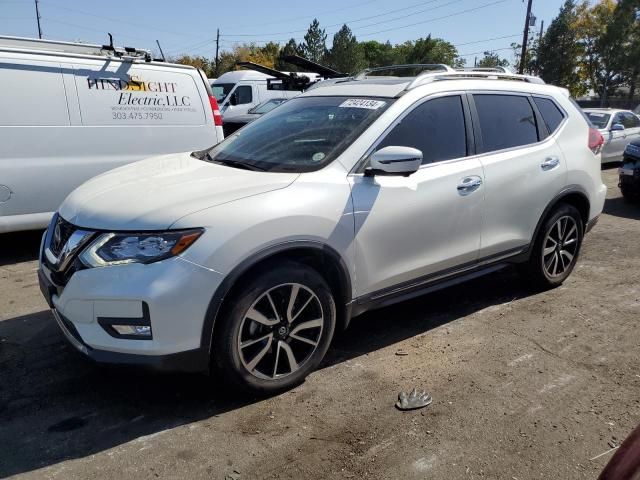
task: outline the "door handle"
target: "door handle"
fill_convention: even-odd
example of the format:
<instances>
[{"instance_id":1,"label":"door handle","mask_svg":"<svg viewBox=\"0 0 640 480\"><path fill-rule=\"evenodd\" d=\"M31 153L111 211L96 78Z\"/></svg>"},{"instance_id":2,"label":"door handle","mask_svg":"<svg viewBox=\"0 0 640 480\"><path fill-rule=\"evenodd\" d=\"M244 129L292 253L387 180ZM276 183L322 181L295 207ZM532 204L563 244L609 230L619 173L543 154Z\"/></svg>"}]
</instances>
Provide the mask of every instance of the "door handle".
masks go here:
<instances>
[{"instance_id":1,"label":"door handle","mask_svg":"<svg viewBox=\"0 0 640 480\"><path fill-rule=\"evenodd\" d=\"M560 161L558 157L554 156L550 156L552 157L548 157L541 163L540 167L541 165L542 170L546 171L551 170L555 168L559 165Z\"/></svg>"},{"instance_id":2,"label":"door handle","mask_svg":"<svg viewBox=\"0 0 640 480\"><path fill-rule=\"evenodd\" d=\"M457 185L457 189L460 195L467 195L477 190L483 183L481 177L477 176L470 176L462 179L460 183Z\"/></svg>"}]
</instances>

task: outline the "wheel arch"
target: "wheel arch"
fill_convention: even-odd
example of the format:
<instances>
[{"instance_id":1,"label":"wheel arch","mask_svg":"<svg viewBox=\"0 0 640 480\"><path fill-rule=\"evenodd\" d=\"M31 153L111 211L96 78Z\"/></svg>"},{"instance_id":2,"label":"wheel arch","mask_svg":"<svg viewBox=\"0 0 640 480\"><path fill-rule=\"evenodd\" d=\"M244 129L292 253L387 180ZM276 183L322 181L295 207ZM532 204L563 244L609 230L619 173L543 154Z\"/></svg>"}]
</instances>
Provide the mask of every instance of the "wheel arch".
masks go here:
<instances>
[{"instance_id":1,"label":"wheel arch","mask_svg":"<svg viewBox=\"0 0 640 480\"><path fill-rule=\"evenodd\" d=\"M271 246L256 253L241 262L228 274L214 293L208 307L201 336L201 348L206 349L211 354L213 336L216 329L217 319L223 311L234 291L247 277L275 263L288 260L303 263L313 268L324 277L331 289L336 300L337 328L342 329L347 327L351 316L352 286L351 277L346 263L342 257L335 249L328 245L317 241L289 241L284 243Z\"/></svg>"},{"instance_id":2,"label":"wheel arch","mask_svg":"<svg viewBox=\"0 0 640 480\"><path fill-rule=\"evenodd\" d=\"M579 212L585 229L589 221L590 203L588 196L585 190L578 185L573 185L566 188L553 198L544 210L538 221L535 229L527 252L523 260L528 259L536 239L545 220L549 215L559 204L564 203L574 206Z\"/></svg>"}]
</instances>

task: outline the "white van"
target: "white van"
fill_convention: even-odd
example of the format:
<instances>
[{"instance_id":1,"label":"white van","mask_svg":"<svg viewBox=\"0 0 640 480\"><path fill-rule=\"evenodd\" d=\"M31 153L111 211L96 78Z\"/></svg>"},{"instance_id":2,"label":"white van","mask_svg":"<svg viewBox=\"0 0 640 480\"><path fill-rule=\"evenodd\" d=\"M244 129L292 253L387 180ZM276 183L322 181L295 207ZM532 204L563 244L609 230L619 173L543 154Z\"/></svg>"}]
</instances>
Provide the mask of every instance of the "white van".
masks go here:
<instances>
[{"instance_id":1,"label":"white van","mask_svg":"<svg viewBox=\"0 0 640 480\"><path fill-rule=\"evenodd\" d=\"M259 72L251 70L239 70L225 73L215 80L211 85L214 94L220 106L221 111L225 120L230 120L239 115L245 115L252 108L260 103L272 98L285 98L289 99L299 95L302 91L280 90L267 90L267 80L275 80L275 77ZM316 73L296 73L309 77L312 83L320 77Z\"/></svg>"},{"instance_id":2,"label":"white van","mask_svg":"<svg viewBox=\"0 0 640 480\"><path fill-rule=\"evenodd\" d=\"M54 212L70 192L90 178L113 168L154 155L199 150L213 146L223 139L222 120L204 73L192 67L153 61L147 51L62 42L11 37L0 37L0 103L2 110L0 117L0 232L45 228Z\"/></svg>"}]
</instances>

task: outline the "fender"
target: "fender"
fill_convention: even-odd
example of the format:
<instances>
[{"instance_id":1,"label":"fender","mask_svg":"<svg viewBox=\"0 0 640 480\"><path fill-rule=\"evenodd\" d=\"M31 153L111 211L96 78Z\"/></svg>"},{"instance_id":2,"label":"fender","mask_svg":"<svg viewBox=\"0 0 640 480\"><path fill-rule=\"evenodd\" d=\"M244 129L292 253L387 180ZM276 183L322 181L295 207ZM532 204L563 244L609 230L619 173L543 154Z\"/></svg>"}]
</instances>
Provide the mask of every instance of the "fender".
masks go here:
<instances>
[{"instance_id":1,"label":"fender","mask_svg":"<svg viewBox=\"0 0 640 480\"><path fill-rule=\"evenodd\" d=\"M530 257L536 239L544 221L554 207L568 195L573 194L578 194L586 200L587 205L590 205L589 198L585 189L579 185L574 184L565 187L549 202L539 219L534 231L531 241L527 250L513 259L513 263L519 263L527 261ZM585 221L584 227L586 230L587 224Z\"/></svg>"},{"instance_id":2,"label":"fender","mask_svg":"<svg viewBox=\"0 0 640 480\"><path fill-rule=\"evenodd\" d=\"M208 307L203 326L201 337L200 349L205 350L211 355L211 349L215 322L219 314L220 308L231 289L240 277L260 262L278 254L299 249L314 250L328 255L334 259L339 267L339 272L343 281L342 294L344 301L344 305L337 305L337 309L342 307L343 311L337 313L344 315L345 326L349 322L352 299L352 290L351 277L346 263L340 254L332 247L327 244L318 241L302 240L293 240L273 245L255 253L238 264L224 279L213 295Z\"/></svg>"}]
</instances>

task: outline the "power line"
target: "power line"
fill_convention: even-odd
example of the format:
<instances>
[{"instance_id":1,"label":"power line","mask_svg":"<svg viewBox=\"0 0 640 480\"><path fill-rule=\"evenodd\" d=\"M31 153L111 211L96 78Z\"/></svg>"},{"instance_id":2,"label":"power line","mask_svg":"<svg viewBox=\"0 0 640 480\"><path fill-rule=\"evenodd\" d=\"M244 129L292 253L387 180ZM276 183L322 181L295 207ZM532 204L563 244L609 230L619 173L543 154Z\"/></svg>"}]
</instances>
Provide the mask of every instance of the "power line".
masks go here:
<instances>
[{"instance_id":1,"label":"power line","mask_svg":"<svg viewBox=\"0 0 640 480\"><path fill-rule=\"evenodd\" d=\"M325 28L329 28L339 26L346 24L348 25L354 23L392 14L402 11L409 10L422 5L431 4L441 0L428 0L405 7L388 11L378 14L366 17L360 17L362 18L348 20L334 24L326 25ZM253 34L237 34L232 35L230 34L224 36L228 37L235 37L258 36L267 37L271 36L284 35L299 33L306 33L307 29L301 30L283 32Z\"/></svg>"},{"instance_id":2,"label":"power line","mask_svg":"<svg viewBox=\"0 0 640 480\"><path fill-rule=\"evenodd\" d=\"M155 27L151 27L145 24L130 22L118 18L108 17L77 9L64 6L54 1L47 0L45 3L55 6L56 8L84 15L106 20L120 24L125 24L148 30L154 30L160 32L178 36L196 37L196 35L168 30Z\"/></svg>"},{"instance_id":3,"label":"power line","mask_svg":"<svg viewBox=\"0 0 640 480\"><path fill-rule=\"evenodd\" d=\"M505 48L491 49L487 49L483 51L472 52L470 53L459 54L458 57L463 57L476 55L483 54L486 52L494 52L508 50L513 50L513 47L503 47Z\"/></svg>"},{"instance_id":4,"label":"power line","mask_svg":"<svg viewBox=\"0 0 640 480\"><path fill-rule=\"evenodd\" d=\"M369 36L396 30L410 27L444 19L471 12L475 11L508 1L510 0L499 0L493 2L469 9L457 12L451 14L436 18L426 20L405 25L382 30L365 34L360 34L359 37Z\"/></svg>"},{"instance_id":5,"label":"power line","mask_svg":"<svg viewBox=\"0 0 640 480\"><path fill-rule=\"evenodd\" d=\"M307 15L295 17L291 17L287 19L283 19L275 21L267 22L262 22L258 24L244 25L238 26L234 25L233 28L241 29L251 27L269 25L287 23L297 20L308 19L312 17L316 18L319 16L334 13L340 11L351 9L377 2L379 0L368 0L368 1L361 3L332 10L317 13L313 15Z\"/></svg>"}]
</instances>

